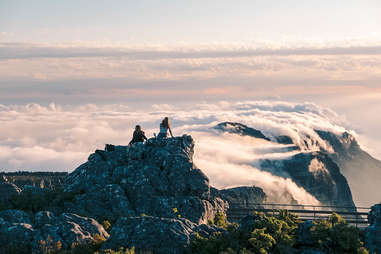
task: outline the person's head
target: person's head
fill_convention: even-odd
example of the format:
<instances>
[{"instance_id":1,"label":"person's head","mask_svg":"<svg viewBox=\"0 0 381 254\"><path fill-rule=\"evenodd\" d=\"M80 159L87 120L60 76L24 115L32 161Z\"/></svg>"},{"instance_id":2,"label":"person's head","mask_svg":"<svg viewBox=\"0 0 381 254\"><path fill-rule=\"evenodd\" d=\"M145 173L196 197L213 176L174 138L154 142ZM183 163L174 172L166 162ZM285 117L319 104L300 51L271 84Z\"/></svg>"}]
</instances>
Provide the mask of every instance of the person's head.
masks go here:
<instances>
[{"instance_id":1,"label":"person's head","mask_svg":"<svg viewBox=\"0 0 381 254\"><path fill-rule=\"evenodd\" d=\"M139 130L141 130L141 126L140 125L136 125L135 130L141 131Z\"/></svg>"},{"instance_id":2,"label":"person's head","mask_svg":"<svg viewBox=\"0 0 381 254\"><path fill-rule=\"evenodd\" d=\"M162 122L163 125L167 127L171 126L170 125L169 118L167 117L165 117Z\"/></svg>"}]
</instances>

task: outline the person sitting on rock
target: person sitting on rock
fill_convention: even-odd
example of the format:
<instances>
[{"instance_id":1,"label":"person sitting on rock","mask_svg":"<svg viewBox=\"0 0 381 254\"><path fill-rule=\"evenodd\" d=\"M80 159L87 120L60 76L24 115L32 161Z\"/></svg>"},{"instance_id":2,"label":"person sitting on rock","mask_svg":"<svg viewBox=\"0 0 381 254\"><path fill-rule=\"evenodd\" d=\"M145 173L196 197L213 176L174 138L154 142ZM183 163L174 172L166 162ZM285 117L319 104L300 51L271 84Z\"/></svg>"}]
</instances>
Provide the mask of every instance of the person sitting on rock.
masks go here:
<instances>
[{"instance_id":1,"label":"person sitting on rock","mask_svg":"<svg viewBox=\"0 0 381 254\"><path fill-rule=\"evenodd\" d=\"M158 135L158 138L167 138L168 134L168 130L170 134L173 139L173 136L170 126L169 118L167 117L166 116L160 124L160 131Z\"/></svg>"},{"instance_id":2,"label":"person sitting on rock","mask_svg":"<svg viewBox=\"0 0 381 254\"><path fill-rule=\"evenodd\" d=\"M133 137L129 144L130 145L131 145L138 142L143 142L148 139L147 138L145 135L144 131L142 130L140 125L136 125L135 130L133 134Z\"/></svg>"}]
</instances>

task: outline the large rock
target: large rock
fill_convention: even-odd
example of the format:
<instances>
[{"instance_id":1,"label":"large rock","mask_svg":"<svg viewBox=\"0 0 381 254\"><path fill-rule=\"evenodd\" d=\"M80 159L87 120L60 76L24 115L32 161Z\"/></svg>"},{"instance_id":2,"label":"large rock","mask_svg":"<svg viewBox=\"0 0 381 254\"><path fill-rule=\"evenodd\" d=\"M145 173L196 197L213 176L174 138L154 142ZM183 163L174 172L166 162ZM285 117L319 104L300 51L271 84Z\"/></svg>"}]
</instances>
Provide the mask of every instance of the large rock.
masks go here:
<instances>
[{"instance_id":1,"label":"large rock","mask_svg":"<svg viewBox=\"0 0 381 254\"><path fill-rule=\"evenodd\" d=\"M53 213L46 211L39 212L35 215L33 220L25 212L17 210L7 210L0 213L0 254L13 248L18 247L37 254L45 248L55 248L58 246L63 249L68 249L75 245L90 244L102 239L107 239L109 235L100 224L93 219L79 216L74 214L64 213L57 217Z\"/></svg>"},{"instance_id":2,"label":"large rock","mask_svg":"<svg viewBox=\"0 0 381 254\"><path fill-rule=\"evenodd\" d=\"M370 226L366 229L365 234L365 245L371 254L376 253L381 253L381 204L376 205L372 206L371 210L368 216L368 220L370 224Z\"/></svg>"},{"instance_id":3,"label":"large rock","mask_svg":"<svg viewBox=\"0 0 381 254\"><path fill-rule=\"evenodd\" d=\"M177 254L184 253L196 233L204 237L208 236L214 232L223 231L222 229L204 224L198 225L186 219L176 219L162 218L147 216L140 217L132 217L128 218L124 217L120 218L113 227L108 240L102 247L104 249L118 249L122 246L127 248L134 247L140 251L153 251L157 254Z\"/></svg>"},{"instance_id":4,"label":"large rock","mask_svg":"<svg viewBox=\"0 0 381 254\"><path fill-rule=\"evenodd\" d=\"M219 210L225 212L229 204L219 198L211 197L210 192L209 179L193 164L194 142L191 136L185 136L166 139L149 139L145 144L137 143L130 146L108 146L106 151L97 151L89 157L88 161L79 167L67 177L64 191L68 194L72 194L72 201L65 204L66 211L93 216L101 220L106 219L115 220L122 216L138 216L142 214L170 218L177 218L178 214L198 224L205 223L210 219L214 218L215 213ZM174 207L179 212L173 213Z\"/></svg>"}]
</instances>

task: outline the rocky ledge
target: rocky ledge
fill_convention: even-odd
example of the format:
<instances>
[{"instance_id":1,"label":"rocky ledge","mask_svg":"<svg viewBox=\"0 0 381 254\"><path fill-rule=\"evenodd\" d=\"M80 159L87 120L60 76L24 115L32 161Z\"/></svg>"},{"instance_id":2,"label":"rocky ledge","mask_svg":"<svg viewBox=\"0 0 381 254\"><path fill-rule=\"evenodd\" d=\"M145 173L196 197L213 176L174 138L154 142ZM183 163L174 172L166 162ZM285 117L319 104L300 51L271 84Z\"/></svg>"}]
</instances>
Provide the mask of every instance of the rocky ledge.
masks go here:
<instances>
[{"instance_id":1,"label":"rocky ledge","mask_svg":"<svg viewBox=\"0 0 381 254\"><path fill-rule=\"evenodd\" d=\"M114 221L120 217L145 215L168 218L185 218L197 224L207 223L208 219L213 219L217 211L225 212L228 207L228 203L217 197L211 197L210 193L209 178L193 163L194 141L191 136L186 135L168 139L149 139L145 144L137 143L130 146L107 146L107 150L101 151L99 150L89 156L88 161L80 166L66 178L65 193L71 193L73 197L71 201L65 203L65 211L81 214L87 214L99 219L108 219Z\"/></svg>"}]
</instances>

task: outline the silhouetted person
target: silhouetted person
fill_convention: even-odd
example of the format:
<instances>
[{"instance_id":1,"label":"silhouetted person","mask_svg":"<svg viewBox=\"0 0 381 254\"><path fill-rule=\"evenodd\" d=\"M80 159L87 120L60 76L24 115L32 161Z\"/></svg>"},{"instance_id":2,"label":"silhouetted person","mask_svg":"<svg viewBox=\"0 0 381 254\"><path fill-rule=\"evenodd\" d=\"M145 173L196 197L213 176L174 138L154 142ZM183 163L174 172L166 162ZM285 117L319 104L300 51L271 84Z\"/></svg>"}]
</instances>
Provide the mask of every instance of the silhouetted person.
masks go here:
<instances>
[{"instance_id":1,"label":"silhouetted person","mask_svg":"<svg viewBox=\"0 0 381 254\"><path fill-rule=\"evenodd\" d=\"M145 142L143 141L147 140L147 137L145 135L144 130L143 132L140 125L136 125L135 130L133 134L133 137L129 144L129 145L139 142Z\"/></svg>"},{"instance_id":2,"label":"silhouetted person","mask_svg":"<svg viewBox=\"0 0 381 254\"><path fill-rule=\"evenodd\" d=\"M173 136L170 126L169 118L167 117L166 116L160 124L160 131L158 135L158 138L166 138L168 135L168 130L170 134L172 138Z\"/></svg>"}]
</instances>

